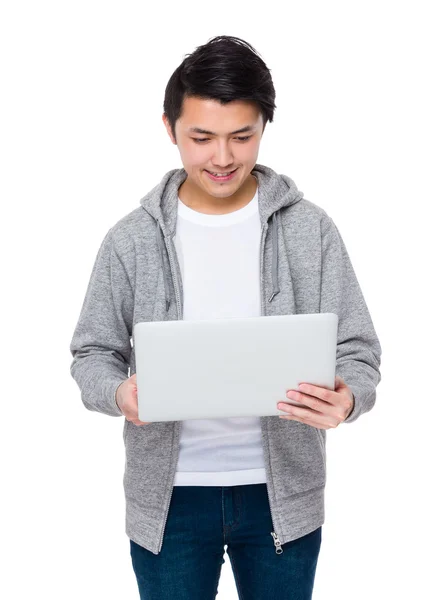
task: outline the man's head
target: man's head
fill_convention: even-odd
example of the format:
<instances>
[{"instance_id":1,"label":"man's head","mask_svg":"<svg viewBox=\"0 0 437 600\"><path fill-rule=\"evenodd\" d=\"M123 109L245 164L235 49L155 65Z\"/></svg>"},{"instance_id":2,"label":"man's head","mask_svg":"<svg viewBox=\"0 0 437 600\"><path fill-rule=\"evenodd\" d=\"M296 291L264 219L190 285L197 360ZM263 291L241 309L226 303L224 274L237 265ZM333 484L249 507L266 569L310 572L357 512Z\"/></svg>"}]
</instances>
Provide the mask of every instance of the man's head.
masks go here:
<instances>
[{"instance_id":1,"label":"man's head","mask_svg":"<svg viewBox=\"0 0 437 600\"><path fill-rule=\"evenodd\" d=\"M275 92L269 70L263 61L249 44L238 38L227 36L218 36L196 50L183 61L170 78L165 91L163 120L172 143L178 146L183 166L187 174L187 181L195 192L204 197L231 198L247 181L257 161L260 143L267 121L273 122ZM231 180L214 181L207 172L223 173L237 169Z\"/></svg>"}]
</instances>

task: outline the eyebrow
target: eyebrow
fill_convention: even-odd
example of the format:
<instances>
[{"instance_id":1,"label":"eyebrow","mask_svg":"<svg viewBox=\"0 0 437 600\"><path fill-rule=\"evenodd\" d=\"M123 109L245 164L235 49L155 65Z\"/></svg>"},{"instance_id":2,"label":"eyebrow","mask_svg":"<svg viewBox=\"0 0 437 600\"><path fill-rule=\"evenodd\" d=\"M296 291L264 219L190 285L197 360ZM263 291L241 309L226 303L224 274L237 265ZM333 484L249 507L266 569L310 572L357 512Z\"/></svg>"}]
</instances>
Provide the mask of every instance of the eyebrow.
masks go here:
<instances>
[{"instance_id":1,"label":"eyebrow","mask_svg":"<svg viewBox=\"0 0 437 600\"><path fill-rule=\"evenodd\" d=\"M188 129L189 132L202 134L213 135L217 135L217 134L211 131L204 129L196 127L192 127ZM229 134L231 135L239 133L253 131L255 130L255 126L248 125L232 132Z\"/></svg>"}]
</instances>

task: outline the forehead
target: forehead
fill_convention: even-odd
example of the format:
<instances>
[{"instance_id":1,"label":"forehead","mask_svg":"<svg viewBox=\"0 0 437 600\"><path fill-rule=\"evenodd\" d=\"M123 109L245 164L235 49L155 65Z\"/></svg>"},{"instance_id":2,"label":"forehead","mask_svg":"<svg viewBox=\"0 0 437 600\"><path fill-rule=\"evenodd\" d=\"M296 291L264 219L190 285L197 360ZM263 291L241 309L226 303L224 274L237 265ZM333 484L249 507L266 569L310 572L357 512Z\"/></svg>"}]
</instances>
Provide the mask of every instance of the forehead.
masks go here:
<instances>
[{"instance_id":1,"label":"forehead","mask_svg":"<svg viewBox=\"0 0 437 600\"><path fill-rule=\"evenodd\" d=\"M240 132L244 127L244 131L254 130L262 125L262 115L257 104L251 101L239 100L232 101L226 104L222 104L218 101L211 99L202 99L194 97L189 97L184 99L181 116L179 120L182 129L188 133L197 132L197 133L206 132L211 134L230 133Z\"/></svg>"}]
</instances>

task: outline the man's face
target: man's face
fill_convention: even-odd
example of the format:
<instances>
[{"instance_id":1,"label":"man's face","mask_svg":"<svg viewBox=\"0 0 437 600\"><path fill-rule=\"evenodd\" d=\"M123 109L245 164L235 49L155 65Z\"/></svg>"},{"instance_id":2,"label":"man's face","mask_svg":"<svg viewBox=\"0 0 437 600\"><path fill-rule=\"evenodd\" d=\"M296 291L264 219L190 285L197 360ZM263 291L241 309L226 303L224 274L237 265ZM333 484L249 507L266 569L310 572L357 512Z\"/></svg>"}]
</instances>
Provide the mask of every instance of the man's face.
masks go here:
<instances>
[{"instance_id":1,"label":"man's face","mask_svg":"<svg viewBox=\"0 0 437 600\"><path fill-rule=\"evenodd\" d=\"M255 103L247 101L233 101L223 106L215 100L190 97L184 100L183 111L175 126L176 141L172 135L170 126L164 114L163 120L171 140L178 146L183 166L187 174L187 182L200 197L230 198L234 196L248 178L257 161L259 147L263 132L262 114ZM230 180L215 181L209 177L207 171L224 173L236 169L236 172ZM251 130L236 133L232 133L249 125ZM194 131L195 127L212 133L202 133Z\"/></svg>"}]
</instances>

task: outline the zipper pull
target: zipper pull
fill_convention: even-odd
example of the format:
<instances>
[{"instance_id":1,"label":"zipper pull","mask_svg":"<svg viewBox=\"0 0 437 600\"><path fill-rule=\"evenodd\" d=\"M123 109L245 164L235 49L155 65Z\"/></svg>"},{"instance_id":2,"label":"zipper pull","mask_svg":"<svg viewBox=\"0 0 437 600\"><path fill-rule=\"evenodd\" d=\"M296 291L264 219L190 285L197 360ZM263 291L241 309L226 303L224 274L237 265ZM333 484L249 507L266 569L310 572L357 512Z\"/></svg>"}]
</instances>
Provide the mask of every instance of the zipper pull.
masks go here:
<instances>
[{"instance_id":1,"label":"zipper pull","mask_svg":"<svg viewBox=\"0 0 437 600\"><path fill-rule=\"evenodd\" d=\"M275 532L271 532L271 536L272 535L274 539L274 543L276 548L276 554L282 554L283 552L280 541L276 533Z\"/></svg>"}]
</instances>

